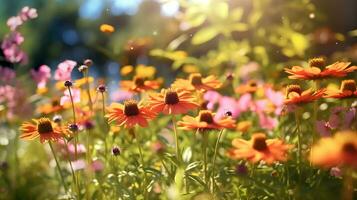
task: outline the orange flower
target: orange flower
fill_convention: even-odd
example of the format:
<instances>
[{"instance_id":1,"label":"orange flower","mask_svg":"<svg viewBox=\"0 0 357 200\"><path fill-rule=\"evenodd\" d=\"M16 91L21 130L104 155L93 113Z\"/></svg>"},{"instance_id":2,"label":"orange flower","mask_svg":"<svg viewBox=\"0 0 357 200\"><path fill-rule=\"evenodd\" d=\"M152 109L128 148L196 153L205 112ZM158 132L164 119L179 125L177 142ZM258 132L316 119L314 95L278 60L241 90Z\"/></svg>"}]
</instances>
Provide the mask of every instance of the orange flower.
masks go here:
<instances>
[{"instance_id":1,"label":"orange flower","mask_svg":"<svg viewBox=\"0 0 357 200\"><path fill-rule=\"evenodd\" d=\"M222 119L218 120L214 120L214 115L216 115L209 110L200 110L198 117L184 116L181 121L178 122L178 126L185 130L194 130L205 131L203 130L221 129L226 128L231 129L236 127L235 125L235 121L230 117L226 117Z\"/></svg>"},{"instance_id":2,"label":"orange flower","mask_svg":"<svg viewBox=\"0 0 357 200\"><path fill-rule=\"evenodd\" d=\"M330 98L337 98L341 99L342 98L346 98L357 97L357 93L356 84L355 80L344 80L343 82L342 80L341 86L339 91L327 91L325 97Z\"/></svg>"},{"instance_id":3,"label":"orange flower","mask_svg":"<svg viewBox=\"0 0 357 200\"><path fill-rule=\"evenodd\" d=\"M108 122L111 123L114 121L119 125L117 126L125 126L125 128L131 128L137 124L145 128L148 124L148 120L153 118L157 115L147 107L142 106L141 104L134 100L128 100L123 103L125 104L113 103L111 104L108 109L108 114L105 116L108 118Z\"/></svg>"},{"instance_id":4,"label":"orange flower","mask_svg":"<svg viewBox=\"0 0 357 200\"><path fill-rule=\"evenodd\" d=\"M160 84L158 81L152 80L145 80L145 79L141 77L136 76L132 79L134 80L125 80L120 82L120 87L124 90L140 93L148 90L154 90L159 88Z\"/></svg>"},{"instance_id":5,"label":"orange flower","mask_svg":"<svg viewBox=\"0 0 357 200\"><path fill-rule=\"evenodd\" d=\"M235 91L240 94L249 93L253 93L257 91L258 87L257 82L253 80L249 80L246 84L241 85L236 88Z\"/></svg>"},{"instance_id":6,"label":"orange flower","mask_svg":"<svg viewBox=\"0 0 357 200\"><path fill-rule=\"evenodd\" d=\"M169 89L163 89L160 93L150 94L149 95L148 107L149 107L154 111L158 113L171 114L181 114L186 113L190 110L197 108L199 105L195 102L195 98L191 96L190 92L181 90Z\"/></svg>"},{"instance_id":7,"label":"orange flower","mask_svg":"<svg viewBox=\"0 0 357 200\"><path fill-rule=\"evenodd\" d=\"M321 98L324 94L325 93L325 89L321 89L314 92L312 89L307 89L309 90L302 91L300 86L298 85L288 85L286 89L286 96L284 102L286 104L297 104L308 103Z\"/></svg>"},{"instance_id":8,"label":"orange flower","mask_svg":"<svg viewBox=\"0 0 357 200\"><path fill-rule=\"evenodd\" d=\"M286 144L281 140L277 139L266 139L266 135L262 133L256 133L252 135L252 139L248 141L241 139L235 139L231 142L234 148L228 151L228 156L234 159L246 159L252 163L256 163L262 160L266 162L267 164L271 164L277 161L286 161L287 157L287 151L292 148L292 145Z\"/></svg>"},{"instance_id":9,"label":"orange flower","mask_svg":"<svg viewBox=\"0 0 357 200\"><path fill-rule=\"evenodd\" d=\"M314 58L309 61L309 67L305 68L304 68L300 66L293 66L291 69L287 68L283 69L289 74L292 74L288 77L291 79L296 79L313 80L334 77L343 77L357 69L357 66L348 66L352 63L348 62L336 62L328 66L324 67L325 66L325 62L323 58Z\"/></svg>"},{"instance_id":10,"label":"orange flower","mask_svg":"<svg viewBox=\"0 0 357 200\"><path fill-rule=\"evenodd\" d=\"M22 133L20 136L21 139L28 140L32 140L37 138L40 137L41 144L47 141L56 141L62 137L62 133L60 128L53 122L50 119L46 118L41 118L39 119L33 119L34 123L30 122L24 122L21 126L20 130Z\"/></svg>"},{"instance_id":11,"label":"orange flower","mask_svg":"<svg viewBox=\"0 0 357 200\"><path fill-rule=\"evenodd\" d=\"M184 79L177 79L172 85L173 88L175 88L192 91L197 90L204 90L204 91L217 89L221 87L222 85L222 83L220 81L216 79L216 77L212 75L205 78L202 78L202 75L198 73L194 73L190 75L188 80Z\"/></svg>"},{"instance_id":12,"label":"orange flower","mask_svg":"<svg viewBox=\"0 0 357 200\"><path fill-rule=\"evenodd\" d=\"M324 167L333 167L341 165L347 165L352 167L357 168L357 132L347 131L337 132L333 137L324 138L320 139L317 144L314 145L311 150L310 159L313 164Z\"/></svg>"},{"instance_id":13,"label":"orange flower","mask_svg":"<svg viewBox=\"0 0 357 200\"><path fill-rule=\"evenodd\" d=\"M36 110L38 113L44 114L48 115L46 114L56 113L64 109L64 107L60 105L60 102L58 98L53 98L50 103L47 103L39 106Z\"/></svg>"}]
</instances>

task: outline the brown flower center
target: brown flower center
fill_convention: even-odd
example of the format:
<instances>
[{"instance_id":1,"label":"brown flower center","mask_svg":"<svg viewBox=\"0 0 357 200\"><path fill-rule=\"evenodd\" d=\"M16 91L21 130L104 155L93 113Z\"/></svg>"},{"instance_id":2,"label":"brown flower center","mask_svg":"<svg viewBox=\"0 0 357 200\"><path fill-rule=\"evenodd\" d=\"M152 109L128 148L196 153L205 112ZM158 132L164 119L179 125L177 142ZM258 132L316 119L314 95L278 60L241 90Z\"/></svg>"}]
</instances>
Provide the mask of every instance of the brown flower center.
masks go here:
<instances>
[{"instance_id":1,"label":"brown flower center","mask_svg":"<svg viewBox=\"0 0 357 200\"><path fill-rule=\"evenodd\" d=\"M202 78L201 74L195 73L196 74L191 74L189 79L191 84L194 85L201 85L202 83Z\"/></svg>"},{"instance_id":2,"label":"brown flower center","mask_svg":"<svg viewBox=\"0 0 357 200\"><path fill-rule=\"evenodd\" d=\"M298 85L288 85L286 89L286 98L289 99L292 95L296 95L300 96L302 92L301 87Z\"/></svg>"},{"instance_id":3,"label":"brown flower center","mask_svg":"<svg viewBox=\"0 0 357 200\"><path fill-rule=\"evenodd\" d=\"M127 100L126 102L125 100L124 107L124 114L127 116L135 116L139 114L139 110L138 106L137 101L133 100Z\"/></svg>"},{"instance_id":4,"label":"brown flower center","mask_svg":"<svg viewBox=\"0 0 357 200\"><path fill-rule=\"evenodd\" d=\"M60 105L60 103L58 99L53 99L51 103L52 107L55 107Z\"/></svg>"},{"instance_id":5,"label":"brown flower center","mask_svg":"<svg viewBox=\"0 0 357 200\"><path fill-rule=\"evenodd\" d=\"M252 87L257 87L257 82L253 80L250 80L248 83L249 86Z\"/></svg>"},{"instance_id":6,"label":"brown flower center","mask_svg":"<svg viewBox=\"0 0 357 200\"><path fill-rule=\"evenodd\" d=\"M326 63L325 64L325 59L321 57L316 57L318 58L313 58L309 60L309 66L312 67L316 67L320 68L320 69L324 67Z\"/></svg>"},{"instance_id":7,"label":"brown flower center","mask_svg":"<svg viewBox=\"0 0 357 200\"><path fill-rule=\"evenodd\" d=\"M144 86L145 81L144 78L140 77L136 77L138 76L134 77L134 80L133 80L136 86Z\"/></svg>"},{"instance_id":8,"label":"brown flower center","mask_svg":"<svg viewBox=\"0 0 357 200\"><path fill-rule=\"evenodd\" d=\"M253 148L258 151L263 151L267 149L266 138L265 134L261 133L257 133L259 134L255 134L251 137L253 137Z\"/></svg>"},{"instance_id":9,"label":"brown flower center","mask_svg":"<svg viewBox=\"0 0 357 200\"><path fill-rule=\"evenodd\" d=\"M177 92L173 90L170 89L166 91L164 101L165 99L165 104L173 105L179 103L179 98Z\"/></svg>"},{"instance_id":10,"label":"brown flower center","mask_svg":"<svg viewBox=\"0 0 357 200\"><path fill-rule=\"evenodd\" d=\"M214 122L212 114L212 112L207 110L203 110L199 112L199 121L201 122L205 122L209 124L212 124Z\"/></svg>"},{"instance_id":11,"label":"brown flower center","mask_svg":"<svg viewBox=\"0 0 357 200\"><path fill-rule=\"evenodd\" d=\"M342 151L348 154L353 155L357 154L357 148L353 143L349 142L348 142L344 144L342 148Z\"/></svg>"},{"instance_id":12,"label":"brown flower center","mask_svg":"<svg viewBox=\"0 0 357 200\"><path fill-rule=\"evenodd\" d=\"M52 123L51 123L50 119L46 118L40 118L38 121L37 127L39 134L45 134L52 133L53 131Z\"/></svg>"},{"instance_id":13,"label":"brown flower center","mask_svg":"<svg viewBox=\"0 0 357 200\"><path fill-rule=\"evenodd\" d=\"M356 90L356 82L353 80L343 80L341 84L341 89L339 89L343 92L344 91L348 91L355 92Z\"/></svg>"}]
</instances>

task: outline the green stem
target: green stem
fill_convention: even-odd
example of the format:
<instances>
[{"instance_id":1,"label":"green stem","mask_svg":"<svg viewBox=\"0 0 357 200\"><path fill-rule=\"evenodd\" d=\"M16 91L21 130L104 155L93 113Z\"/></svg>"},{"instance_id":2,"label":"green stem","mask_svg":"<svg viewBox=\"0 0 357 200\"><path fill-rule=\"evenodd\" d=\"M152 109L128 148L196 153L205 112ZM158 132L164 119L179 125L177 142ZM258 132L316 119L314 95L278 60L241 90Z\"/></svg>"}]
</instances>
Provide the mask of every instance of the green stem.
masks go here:
<instances>
[{"instance_id":1,"label":"green stem","mask_svg":"<svg viewBox=\"0 0 357 200\"><path fill-rule=\"evenodd\" d=\"M219 143L221 138L223 134L224 129L222 129L219 133L215 146L213 159L212 166L212 191L214 194L215 190L215 166L216 160L218 149Z\"/></svg>"},{"instance_id":2,"label":"green stem","mask_svg":"<svg viewBox=\"0 0 357 200\"><path fill-rule=\"evenodd\" d=\"M84 71L83 70L83 74L85 78L86 84L86 91L87 91L89 108L90 108L91 112L93 112L93 103L92 98L90 92L89 76L89 69L88 69Z\"/></svg>"},{"instance_id":3,"label":"green stem","mask_svg":"<svg viewBox=\"0 0 357 200\"><path fill-rule=\"evenodd\" d=\"M144 195L144 199L148 199L147 196L147 191L146 187L148 179L144 168L145 164L143 155L142 150L139 139L138 134L135 134L137 146L138 146L139 153L140 155L141 163L144 175L143 188Z\"/></svg>"},{"instance_id":4,"label":"green stem","mask_svg":"<svg viewBox=\"0 0 357 200\"><path fill-rule=\"evenodd\" d=\"M172 121L174 133L175 141L175 149L178 162L180 163L180 156L178 136L176 126L175 116L173 114L172 116Z\"/></svg>"},{"instance_id":5,"label":"green stem","mask_svg":"<svg viewBox=\"0 0 357 200\"><path fill-rule=\"evenodd\" d=\"M78 198L80 194L80 192L78 182L77 182L75 174L72 163L69 156L70 156L70 153L68 149L68 144L65 138L64 137L64 141L66 146L68 156L67 159L69 163L71 171L73 182L75 186L75 188L77 192Z\"/></svg>"},{"instance_id":6,"label":"green stem","mask_svg":"<svg viewBox=\"0 0 357 200\"><path fill-rule=\"evenodd\" d=\"M60 168L60 166L56 155L52 146L51 142L49 140L49 145L52 153L55 160L56 164L60 177L61 181L66 192L68 191L67 187L64 180L64 177Z\"/></svg>"},{"instance_id":7,"label":"green stem","mask_svg":"<svg viewBox=\"0 0 357 200\"><path fill-rule=\"evenodd\" d=\"M202 140L203 138L202 145L203 158L204 164L203 168L204 172L204 178L206 186L207 188L208 184L208 180L207 167L207 149L208 137L207 133L203 132L202 133Z\"/></svg>"},{"instance_id":8,"label":"green stem","mask_svg":"<svg viewBox=\"0 0 357 200\"><path fill-rule=\"evenodd\" d=\"M342 199L347 200L353 200L353 189L354 191L353 183L352 170L349 168L347 168L345 173L344 182L343 195Z\"/></svg>"},{"instance_id":9,"label":"green stem","mask_svg":"<svg viewBox=\"0 0 357 200\"><path fill-rule=\"evenodd\" d=\"M300 117L300 112L299 111L295 112L296 128L296 133L298 141L298 169L300 177L301 180L301 174L302 172L301 173L302 168L301 170L302 158L302 149L300 128L300 120L299 115Z\"/></svg>"}]
</instances>

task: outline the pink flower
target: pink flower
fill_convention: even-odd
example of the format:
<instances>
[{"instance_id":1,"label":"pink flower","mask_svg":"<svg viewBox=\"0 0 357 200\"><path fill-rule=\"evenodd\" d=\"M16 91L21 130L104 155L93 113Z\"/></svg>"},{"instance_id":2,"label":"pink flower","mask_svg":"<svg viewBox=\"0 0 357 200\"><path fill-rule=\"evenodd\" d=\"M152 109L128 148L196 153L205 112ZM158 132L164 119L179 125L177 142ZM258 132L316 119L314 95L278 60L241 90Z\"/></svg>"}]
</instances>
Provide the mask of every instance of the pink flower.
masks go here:
<instances>
[{"instance_id":1,"label":"pink flower","mask_svg":"<svg viewBox=\"0 0 357 200\"><path fill-rule=\"evenodd\" d=\"M241 112L241 108L236 99L226 96L224 96L219 99L219 105L216 116L217 119L223 118L228 111L232 113L232 117L234 118L238 117Z\"/></svg>"},{"instance_id":2,"label":"pink flower","mask_svg":"<svg viewBox=\"0 0 357 200\"><path fill-rule=\"evenodd\" d=\"M330 175L335 177L340 178L342 177L342 172L340 168L338 167L332 167L330 170Z\"/></svg>"},{"instance_id":3,"label":"pink flower","mask_svg":"<svg viewBox=\"0 0 357 200\"><path fill-rule=\"evenodd\" d=\"M4 82L8 82L14 79L16 75L14 70L11 69L6 67L1 67L0 65L0 80Z\"/></svg>"},{"instance_id":4,"label":"pink flower","mask_svg":"<svg viewBox=\"0 0 357 200\"><path fill-rule=\"evenodd\" d=\"M331 128L330 128L328 123L324 121L317 121L315 124L316 129L319 134L323 137L326 137L331 136Z\"/></svg>"},{"instance_id":5,"label":"pink flower","mask_svg":"<svg viewBox=\"0 0 357 200\"><path fill-rule=\"evenodd\" d=\"M79 160L71 161L72 166L74 171L76 171L84 169L86 166L86 164L84 160L82 159Z\"/></svg>"},{"instance_id":6,"label":"pink flower","mask_svg":"<svg viewBox=\"0 0 357 200\"><path fill-rule=\"evenodd\" d=\"M258 63L254 62L250 62L240 67L239 71L239 75L242 79L247 80L248 80L250 75L255 72L260 68L260 65Z\"/></svg>"},{"instance_id":7,"label":"pink flower","mask_svg":"<svg viewBox=\"0 0 357 200\"><path fill-rule=\"evenodd\" d=\"M21 18L22 17L16 16L12 16L14 17L10 17L7 21L7 25L10 29L11 31L15 31L17 28L18 27L23 24L23 22Z\"/></svg>"},{"instance_id":8,"label":"pink flower","mask_svg":"<svg viewBox=\"0 0 357 200\"><path fill-rule=\"evenodd\" d=\"M283 93L279 91L275 91L270 87L264 87L264 91L265 95L270 102L275 106L275 115L280 115L281 112L284 105L284 97Z\"/></svg>"},{"instance_id":9,"label":"pink flower","mask_svg":"<svg viewBox=\"0 0 357 200\"><path fill-rule=\"evenodd\" d=\"M41 65L37 71L33 69L31 71L32 78L34 79L37 84L38 88L44 88L46 85L48 81L51 77L51 69L46 65Z\"/></svg>"},{"instance_id":10,"label":"pink flower","mask_svg":"<svg viewBox=\"0 0 357 200\"><path fill-rule=\"evenodd\" d=\"M28 21L26 20L37 18L38 14L37 15L37 10L33 8L31 8L27 6L25 8L24 6L19 14L19 17L24 21Z\"/></svg>"},{"instance_id":11,"label":"pink flower","mask_svg":"<svg viewBox=\"0 0 357 200\"><path fill-rule=\"evenodd\" d=\"M77 64L75 61L69 60L65 60L64 62L60 63L57 67L56 71L55 72L54 79L57 80L63 81L70 80L71 78L71 73L73 69Z\"/></svg>"},{"instance_id":12,"label":"pink flower","mask_svg":"<svg viewBox=\"0 0 357 200\"><path fill-rule=\"evenodd\" d=\"M118 90L114 92L111 95L111 96L112 101L116 101L115 102L127 100L133 98L134 94L131 92L122 90Z\"/></svg>"},{"instance_id":13,"label":"pink flower","mask_svg":"<svg viewBox=\"0 0 357 200\"><path fill-rule=\"evenodd\" d=\"M259 119L259 123L261 127L266 129L271 130L275 128L278 124L278 120L275 118L273 118L263 113L259 112L258 115Z\"/></svg>"},{"instance_id":14,"label":"pink flower","mask_svg":"<svg viewBox=\"0 0 357 200\"><path fill-rule=\"evenodd\" d=\"M208 101L207 108L211 110L213 110L215 105L219 102L222 97L218 92L214 91L207 91L204 95L204 100Z\"/></svg>"},{"instance_id":15,"label":"pink flower","mask_svg":"<svg viewBox=\"0 0 357 200\"><path fill-rule=\"evenodd\" d=\"M60 101L60 105L63 105L67 103L71 103L71 101L70 94L68 89L67 88L64 92L64 96L61 97ZM72 88L71 91L72 96L74 104L75 103L81 102L80 101L80 89L78 89Z\"/></svg>"},{"instance_id":16,"label":"pink flower","mask_svg":"<svg viewBox=\"0 0 357 200\"><path fill-rule=\"evenodd\" d=\"M24 39L22 35L18 32L15 31L5 37L1 45L4 55L7 61L11 62L12 63L18 63L20 62L25 63L27 60L27 55L21 50L19 45L24 41Z\"/></svg>"},{"instance_id":17,"label":"pink flower","mask_svg":"<svg viewBox=\"0 0 357 200\"><path fill-rule=\"evenodd\" d=\"M102 161L100 160L96 160L92 162L91 165L92 170L96 172L101 171L104 169L104 165Z\"/></svg>"},{"instance_id":18,"label":"pink flower","mask_svg":"<svg viewBox=\"0 0 357 200\"><path fill-rule=\"evenodd\" d=\"M252 95L248 93L247 93L245 94L244 94L239 98L238 103L238 108L239 108L241 112L245 112L251 109L251 106L253 102Z\"/></svg>"}]
</instances>

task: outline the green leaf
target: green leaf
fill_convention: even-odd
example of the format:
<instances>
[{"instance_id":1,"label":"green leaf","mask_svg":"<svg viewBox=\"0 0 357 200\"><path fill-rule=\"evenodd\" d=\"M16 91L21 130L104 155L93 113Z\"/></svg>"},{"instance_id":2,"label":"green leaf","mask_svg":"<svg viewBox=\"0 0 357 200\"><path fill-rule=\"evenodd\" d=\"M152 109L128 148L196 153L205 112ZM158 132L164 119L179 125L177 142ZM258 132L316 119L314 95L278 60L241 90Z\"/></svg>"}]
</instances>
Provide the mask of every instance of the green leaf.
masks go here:
<instances>
[{"instance_id":1,"label":"green leaf","mask_svg":"<svg viewBox=\"0 0 357 200\"><path fill-rule=\"evenodd\" d=\"M182 155L182 157L183 161L188 163L191 159L192 155L192 151L191 147L189 147L185 149Z\"/></svg>"},{"instance_id":2,"label":"green leaf","mask_svg":"<svg viewBox=\"0 0 357 200\"><path fill-rule=\"evenodd\" d=\"M208 27L200 30L194 35L191 42L193 43L191 44L198 45L204 43L212 39L218 35L219 33L216 27Z\"/></svg>"},{"instance_id":3,"label":"green leaf","mask_svg":"<svg viewBox=\"0 0 357 200\"><path fill-rule=\"evenodd\" d=\"M191 163L186 167L185 171L188 172L199 166L200 166L201 162L200 161L196 161Z\"/></svg>"}]
</instances>

